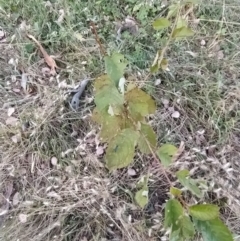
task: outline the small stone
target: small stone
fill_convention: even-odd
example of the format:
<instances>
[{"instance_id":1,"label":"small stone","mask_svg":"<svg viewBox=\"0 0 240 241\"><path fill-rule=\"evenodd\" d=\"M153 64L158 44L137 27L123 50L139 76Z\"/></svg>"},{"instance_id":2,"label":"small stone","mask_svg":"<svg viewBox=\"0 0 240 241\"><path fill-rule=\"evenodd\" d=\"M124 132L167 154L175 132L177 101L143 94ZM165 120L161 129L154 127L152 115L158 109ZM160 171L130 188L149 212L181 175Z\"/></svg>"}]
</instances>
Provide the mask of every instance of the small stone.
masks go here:
<instances>
[{"instance_id":1,"label":"small stone","mask_svg":"<svg viewBox=\"0 0 240 241\"><path fill-rule=\"evenodd\" d=\"M96 152L97 156L101 156L104 152L104 148L102 146L98 146Z\"/></svg>"},{"instance_id":2,"label":"small stone","mask_svg":"<svg viewBox=\"0 0 240 241\"><path fill-rule=\"evenodd\" d=\"M78 133L77 131L73 131L71 134L71 137L75 137L79 134Z\"/></svg>"},{"instance_id":3,"label":"small stone","mask_svg":"<svg viewBox=\"0 0 240 241\"><path fill-rule=\"evenodd\" d=\"M174 111L171 116L174 118L176 118L176 119L180 117L180 113L178 111Z\"/></svg>"},{"instance_id":4,"label":"small stone","mask_svg":"<svg viewBox=\"0 0 240 241\"><path fill-rule=\"evenodd\" d=\"M128 175L131 176L136 176L137 175L136 171L132 168L129 168L128 171Z\"/></svg>"},{"instance_id":5,"label":"small stone","mask_svg":"<svg viewBox=\"0 0 240 241\"><path fill-rule=\"evenodd\" d=\"M9 117L15 112L15 108L12 107L8 109L8 113L7 113Z\"/></svg>"},{"instance_id":6,"label":"small stone","mask_svg":"<svg viewBox=\"0 0 240 241\"><path fill-rule=\"evenodd\" d=\"M54 167L55 166L58 164L58 159L56 157L52 157L51 159L51 163Z\"/></svg>"},{"instance_id":7,"label":"small stone","mask_svg":"<svg viewBox=\"0 0 240 241\"><path fill-rule=\"evenodd\" d=\"M13 90L13 92L18 93L22 90L15 88L11 90Z\"/></svg>"},{"instance_id":8,"label":"small stone","mask_svg":"<svg viewBox=\"0 0 240 241\"><path fill-rule=\"evenodd\" d=\"M155 87L156 86L161 84L161 79L156 79L154 83Z\"/></svg>"},{"instance_id":9,"label":"small stone","mask_svg":"<svg viewBox=\"0 0 240 241\"><path fill-rule=\"evenodd\" d=\"M206 45L206 41L204 40L205 39L201 40L201 45L204 46Z\"/></svg>"},{"instance_id":10,"label":"small stone","mask_svg":"<svg viewBox=\"0 0 240 241\"><path fill-rule=\"evenodd\" d=\"M66 167L65 170L67 173L71 174L72 172L72 165L71 167L70 165Z\"/></svg>"},{"instance_id":11,"label":"small stone","mask_svg":"<svg viewBox=\"0 0 240 241\"><path fill-rule=\"evenodd\" d=\"M19 219L21 223L26 223L27 221L27 215L25 214L19 214Z\"/></svg>"},{"instance_id":12,"label":"small stone","mask_svg":"<svg viewBox=\"0 0 240 241\"><path fill-rule=\"evenodd\" d=\"M162 101L163 105L167 108L169 105L169 100L167 99L162 99Z\"/></svg>"},{"instance_id":13,"label":"small stone","mask_svg":"<svg viewBox=\"0 0 240 241\"><path fill-rule=\"evenodd\" d=\"M224 54L223 51L218 51L217 56L218 59L220 60L224 58Z\"/></svg>"}]
</instances>

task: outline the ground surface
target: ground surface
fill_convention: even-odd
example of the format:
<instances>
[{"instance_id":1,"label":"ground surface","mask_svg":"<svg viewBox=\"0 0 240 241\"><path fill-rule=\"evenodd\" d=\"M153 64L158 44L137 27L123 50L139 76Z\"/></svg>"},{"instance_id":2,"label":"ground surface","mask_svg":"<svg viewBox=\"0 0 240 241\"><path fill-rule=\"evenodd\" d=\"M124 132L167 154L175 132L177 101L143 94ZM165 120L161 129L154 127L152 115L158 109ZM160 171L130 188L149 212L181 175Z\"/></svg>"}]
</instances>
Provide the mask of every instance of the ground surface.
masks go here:
<instances>
[{"instance_id":1,"label":"ground surface","mask_svg":"<svg viewBox=\"0 0 240 241\"><path fill-rule=\"evenodd\" d=\"M90 21L95 21L102 43L109 53L119 51L129 60L128 73L140 85L154 97L158 106L157 112L151 120L151 124L157 132L159 143L171 142L178 145L181 141L185 143L185 151L174 166L178 168L188 167L194 176L207 180L210 186L205 196L205 200L222 205L221 211L223 219L235 234L236 240L240 240L240 160L240 58L240 25L239 20L240 8L238 0L202 0L194 10L195 18L190 21L195 33L194 37L172 44L167 52L170 70L147 78L149 67L162 43L161 36L153 30L151 24L154 19L165 14L159 1L143 1L127 0L123 1L23 0L0 0L0 181L1 185L0 210L1 240L67 240L85 241L96 240L166 240L162 225L163 205L168 196L168 184L156 167L152 172L149 184L149 203L143 211L137 206L130 194L136 190L137 181L152 168L151 157L137 154L134 162L129 169L123 169L110 175L104 166L97 136L99 129L91 120L91 113L94 106L91 81L86 90L79 111L74 111L69 106L69 95L65 92L78 85L80 81L87 77L94 78L104 72L104 65L98 45L90 29ZM57 76L50 77L48 68L33 41L26 37L26 33L33 35L40 41L49 54L54 55L59 68ZM140 26L136 35L128 31L118 41L114 22L122 21L129 15L134 17ZM178 111L181 115L177 118L172 117L172 111ZM172 1L162 1L162 5L167 5Z\"/></svg>"}]
</instances>

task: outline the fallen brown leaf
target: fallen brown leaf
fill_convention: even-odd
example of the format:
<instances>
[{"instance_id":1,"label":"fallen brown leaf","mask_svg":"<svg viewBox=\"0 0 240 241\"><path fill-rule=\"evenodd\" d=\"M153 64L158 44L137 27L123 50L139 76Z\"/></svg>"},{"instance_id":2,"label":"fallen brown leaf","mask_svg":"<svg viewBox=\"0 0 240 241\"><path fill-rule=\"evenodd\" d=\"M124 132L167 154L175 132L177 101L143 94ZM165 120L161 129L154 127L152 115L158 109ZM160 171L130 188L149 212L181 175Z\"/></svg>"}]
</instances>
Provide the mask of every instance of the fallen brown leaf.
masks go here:
<instances>
[{"instance_id":1,"label":"fallen brown leaf","mask_svg":"<svg viewBox=\"0 0 240 241\"><path fill-rule=\"evenodd\" d=\"M50 56L48 54L45 49L44 49L40 43L35 37L31 35L27 35L28 37L29 38L34 41L39 48L44 57L45 61L47 64L51 69L50 74L52 75L56 75L56 68L58 68L58 66L56 64L55 60Z\"/></svg>"}]
</instances>

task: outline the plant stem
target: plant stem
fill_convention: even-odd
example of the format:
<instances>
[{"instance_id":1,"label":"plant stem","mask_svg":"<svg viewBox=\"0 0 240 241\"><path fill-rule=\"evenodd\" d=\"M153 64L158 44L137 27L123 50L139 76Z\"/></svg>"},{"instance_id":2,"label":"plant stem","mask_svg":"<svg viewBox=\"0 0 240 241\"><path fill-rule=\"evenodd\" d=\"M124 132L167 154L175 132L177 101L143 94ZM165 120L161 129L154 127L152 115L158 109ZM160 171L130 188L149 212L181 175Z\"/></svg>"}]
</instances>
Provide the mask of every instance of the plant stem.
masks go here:
<instances>
[{"instance_id":1,"label":"plant stem","mask_svg":"<svg viewBox=\"0 0 240 241\"><path fill-rule=\"evenodd\" d=\"M172 37L176 26L178 21L179 15L181 8L181 6L178 11L177 15L175 19L174 24L172 28L171 33L168 39L166 44L161 51L161 53L159 57L158 58L159 50L158 53L156 55L155 59L152 65L153 66L158 63L161 64L162 61L166 52L167 51L171 41L174 38Z\"/></svg>"},{"instance_id":2,"label":"plant stem","mask_svg":"<svg viewBox=\"0 0 240 241\"><path fill-rule=\"evenodd\" d=\"M159 163L159 165L163 174L168 182L170 186L173 186L171 181L168 176L164 168L160 162L159 162L159 158L157 157L150 144L148 140L144 137L145 140L149 148L154 159L157 163ZM144 136L143 134L142 136Z\"/></svg>"}]
</instances>

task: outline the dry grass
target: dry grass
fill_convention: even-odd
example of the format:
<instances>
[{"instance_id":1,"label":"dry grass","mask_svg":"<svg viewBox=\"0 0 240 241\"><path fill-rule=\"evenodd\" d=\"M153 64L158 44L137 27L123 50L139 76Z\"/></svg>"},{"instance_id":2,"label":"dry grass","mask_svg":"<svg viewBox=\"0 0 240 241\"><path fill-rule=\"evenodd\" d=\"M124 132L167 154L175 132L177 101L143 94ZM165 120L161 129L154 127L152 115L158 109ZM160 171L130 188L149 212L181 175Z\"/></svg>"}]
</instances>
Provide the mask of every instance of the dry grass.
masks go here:
<instances>
[{"instance_id":1,"label":"dry grass","mask_svg":"<svg viewBox=\"0 0 240 241\"><path fill-rule=\"evenodd\" d=\"M86 76L95 77L104 71L104 65L94 39L85 21L94 18L99 21L100 35L109 52L116 48L129 57L132 75L136 76L142 86L153 95L157 102L159 108L150 121L157 133L159 143L172 142L178 145L181 141L185 142L186 150L178 161L174 164L173 169L187 167L196 178L202 178L210 184L205 190L205 200L221 205L222 217L236 235L236 240L240 240L240 194L239 133L240 127L239 44L240 26L238 22L240 9L237 1L203 1L195 10L196 18L204 19L194 27L197 35L192 39L172 44L167 54L171 71L152 76L147 82L143 82L158 45L159 36L148 37L151 31L150 21L145 25L146 33L142 34L141 38L135 37L116 44L112 24L100 21L105 10L105 16L120 18L126 14L124 7L119 9L113 4L102 9L89 3L88 9L84 3L75 4L70 1L57 1L53 4L45 6L40 1L28 0L25 7L20 8L24 1L20 1L16 10L14 1L1 1L0 2L0 26L7 32L8 40L0 45L0 176L1 187L0 208L0 240L32 240L36 241L57 240L71 241L122 240L167 240L163 227L163 205L168 198L169 187L160 170L153 166L152 158L136 154L135 161L130 167L136 171L136 176L130 176L126 168L110 174L105 170L103 157L97 155L99 129L90 120L93 104L90 84L82 100L80 110L76 112L69 108L67 90L76 85ZM43 73L44 64L36 49L21 29L19 23L25 20L30 27L29 31L39 39L50 53L58 56L56 60L61 69L56 77L51 78ZM137 206L133 199L138 180L149 172L151 173L149 184L149 203L143 211ZM28 77L27 92L22 91L21 82L23 68ZM59 9L65 9L65 22L60 27L54 22L59 18ZM2 107L10 102L15 112L11 115L15 118L9 125L8 107ZM172 107L181 113L178 119L171 118ZM11 58L19 60L16 67L8 63ZM189 194L186 198L191 204L196 201ZM154 81L160 77L162 83L154 87ZM57 163L50 162L53 157L57 159Z\"/></svg>"}]
</instances>

